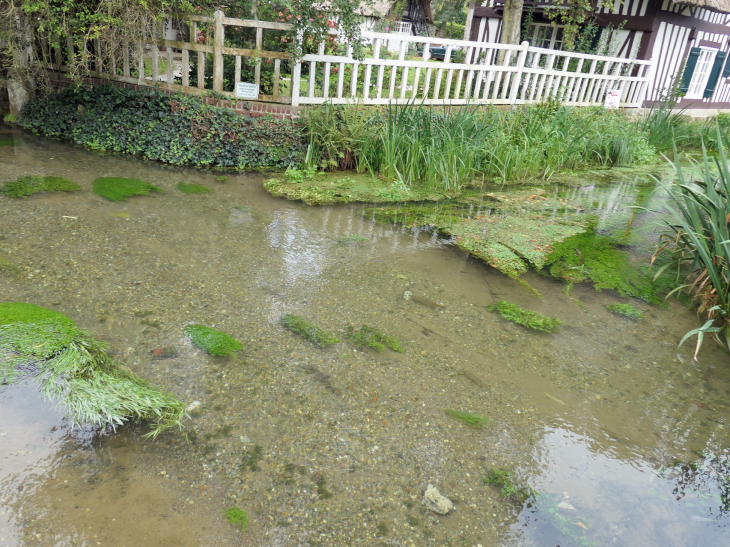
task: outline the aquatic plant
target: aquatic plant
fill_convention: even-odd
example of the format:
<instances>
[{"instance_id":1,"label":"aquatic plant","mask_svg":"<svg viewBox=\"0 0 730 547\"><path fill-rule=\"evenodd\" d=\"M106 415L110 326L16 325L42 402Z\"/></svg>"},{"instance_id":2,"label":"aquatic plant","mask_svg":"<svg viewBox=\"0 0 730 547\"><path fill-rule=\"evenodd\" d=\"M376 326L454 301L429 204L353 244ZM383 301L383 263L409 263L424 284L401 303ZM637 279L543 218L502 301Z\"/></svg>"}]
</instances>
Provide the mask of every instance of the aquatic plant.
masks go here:
<instances>
[{"instance_id":1,"label":"aquatic plant","mask_svg":"<svg viewBox=\"0 0 730 547\"><path fill-rule=\"evenodd\" d=\"M0 254L0 273L4 272L5 273L13 275L18 275L21 270L6 257Z\"/></svg>"},{"instance_id":2,"label":"aquatic plant","mask_svg":"<svg viewBox=\"0 0 730 547\"><path fill-rule=\"evenodd\" d=\"M298 334L323 348L327 348L341 341L331 333L322 329L314 324L294 315L286 313L281 317L282 325L287 329Z\"/></svg>"},{"instance_id":3,"label":"aquatic plant","mask_svg":"<svg viewBox=\"0 0 730 547\"><path fill-rule=\"evenodd\" d=\"M328 499L333 497L333 493L327 490L326 485L326 478L322 475L316 475L316 479L317 493L320 499Z\"/></svg>"},{"instance_id":4,"label":"aquatic plant","mask_svg":"<svg viewBox=\"0 0 730 547\"><path fill-rule=\"evenodd\" d=\"M619 303L615 304L606 306L607 310L614 314L622 316L630 319L639 320L643 319L643 314L633 306L630 304L624 304Z\"/></svg>"},{"instance_id":5,"label":"aquatic plant","mask_svg":"<svg viewBox=\"0 0 730 547\"><path fill-rule=\"evenodd\" d=\"M87 332L77 328L70 318L58 312L27 303L8 302L0 304L0 376L12 384L23 373L37 370L42 394L64 408L73 423L115 427L129 421L148 420L154 424L148 436L155 437L165 430L175 427L182 428L185 405L173 395L151 385L123 367L106 353L105 345Z\"/></svg>"},{"instance_id":6,"label":"aquatic plant","mask_svg":"<svg viewBox=\"0 0 730 547\"><path fill-rule=\"evenodd\" d=\"M243 348L242 344L230 336L215 329L197 324L185 326L184 332L195 346L214 356L227 356Z\"/></svg>"},{"instance_id":7,"label":"aquatic plant","mask_svg":"<svg viewBox=\"0 0 730 547\"><path fill-rule=\"evenodd\" d=\"M245 532L249 523L247 514L241 509L237 506L234 506L224 511L224 514L231 524L236 527L241 529L242 532Z\"/></svg>"},{"instance_id":8,"label":"aquatic plant","mask_svg":"<svg viewBox=\"0 0 730 547\"><path fill-rule=\"evenodd\" d=\"M223 175L219 176L214 176L214 181L220 183L225 183L228 181L228 177L226 176L221 176Z\"/></svg>"},{"instance_id":9,"label":"aquatic plant","mask_svg":"<svg viewBox=\"0 0 730 547\"><path fill-rule=\"evenodd\" d=\"M248 469L253 472L256 472L261 470L258 463L263 457L263 448L259 445L255 445L252 449L245 451L243 455L241 464L239 464L239 469L243 471L244 470Z\"/></svg>"},{"instance_id":10,"label":"aquatic plant","mask_svg":"<svg viewBox=\"0 0 730 547\"><path fill-rule=\"evenodd\" d=\"M150 194L150 192L163 192L160 188L147 182L132 178L110 177L101 177L93 181L93 192L111 201L116 202L125 201L128 197L137 196L145 196Z\"/></svg>"},{"instance_id":11,"label":"aquatic plant","mask_svg":"<svg viewBox=\"0 0 730 547\"><path fill-rule=\"evenodd\" d=\"M445 413L450 417L465 424L466 425L474 429L481 429L490 424L492 420L490 418L475 414L454 410L445 410Z\"/></svg>"},{"instance_id":12,"label":"aquatic plant","mask_svg":"<svg viewBox=\"0 0 730 547\"><path fill-rule=\"evenodd\" d=\"M668 215L662 241L653 259L661 253L670 253L673 259L658 270L656 277L671 266L676 266L678 272L688 272L686 280L671 292L685 291L693 297L699 305L697 313L706 317L704 325L687 333L681 341L680 346L691 336L697 335L695 360L703 341L704 335L708 334L726 348L730 348L730 244L730 223L730 169L724 146L721 142L715 162L717 175L710 168L707 150L703 147L702 179L694 182L686 179L675 150L675 162L676 179L671 188L674 200L667 205L665 211ZM718 141L722 141L718 126L717 131Z\"/></svg>"},{"instance_id":13,"label":"aquatic plant","mask_svg":"<svg viewBox=\"0 0 730 547\"><path fill-rule=\"evenodd\" d=\"M16 142L15 140L11 138L12 139L0 139L0 147L7 146L13 146L17 143Z\"/></svg>"},{"instance_id":14,"label":"aquatic plant","mask_svg":"<svg viewBox=\"0 0 730 547\"><path fill-rule=\"evenodd\" d=\"M563 323L558 318L554 318L535 312L527 310L523 310L516 305L505 301L500 301L495 305L486 306L489 311L497 311L503 319L507 320L531 329L549 332Z\"/></svg>"},{"instance_id":15,"label":"aquatic plant","mask_svg":"<svg viewBox=\"0 0 730 547\"><path fill-rule=\"evenodd\" d=\"M178 182L177 189L184 193L189 194L198 194L209 193L213 191L205 186L194 183L190 183Z\"/></svg>"},{"instance_id":16,"label":"aquatic plant","mask_svg":"<svg viewBox=\"0 0 730 547\"><path fill-rule=\"evenodd\" d=\"M81 187L69 180L61 177L51 176L22 176L15 181L7 182L0 188L0 192L10 197L17 198L22 198L39 193L46 192L65 192L69 193L79 191Z\"/></svg>"},{"instance_id":17,"label":"aquatic plant","mask_svg":"<svg viewBox=\"0 0 730 547\"><path fill-rule=\"evenodd\" d=\"M381 353L387 345L391 350L398 352L404 352L399 339L385 334L381 331L367 325L363 325L357 330L352 326L347 326L345 332L344 336L352 341L355 346L360 347L364 345Z\"/></svg>"},{"instance_id":18,"label":"aquatic plant","mask_svg":"<svg viewBox=\"0 0 730 547\"><path fill-rule=\"evenodd\" d=\"M522 504L532 498L537 497L537 493L532 488L519 485L509 471L502 469L491 469L482 479L486 484L490 485L497 486L504 497L509 498L518 503Z\"/></svg>"}]
</instances>

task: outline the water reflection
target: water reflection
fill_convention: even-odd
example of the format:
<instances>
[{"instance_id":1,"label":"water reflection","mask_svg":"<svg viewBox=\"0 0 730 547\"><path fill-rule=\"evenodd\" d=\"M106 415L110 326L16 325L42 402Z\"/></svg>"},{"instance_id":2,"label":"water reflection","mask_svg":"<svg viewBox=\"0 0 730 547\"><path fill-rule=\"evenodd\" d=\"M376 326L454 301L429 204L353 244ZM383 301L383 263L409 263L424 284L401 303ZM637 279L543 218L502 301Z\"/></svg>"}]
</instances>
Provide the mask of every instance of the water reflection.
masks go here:
<instances>
[{"instance_id":1,"label":"water reflection","mask_svg":"<svg viewBox=\"0 0 730 547\"><path fill-rule=\"evenodd\" d=\"M510 540L526 546L569 545L601 546L606 545L637 546L727 546L730 539L728 507L728 450L716 446L711 440L705 454L694 462L664 462L664 456L657 448L647 452L611 441L609 437L601 439L573 432L569 424L562 423L557 426L546 429L534 452L537 472L525 480L540 494L533 506L523 510L511 527Z\"/></svg>"}]
</instances>

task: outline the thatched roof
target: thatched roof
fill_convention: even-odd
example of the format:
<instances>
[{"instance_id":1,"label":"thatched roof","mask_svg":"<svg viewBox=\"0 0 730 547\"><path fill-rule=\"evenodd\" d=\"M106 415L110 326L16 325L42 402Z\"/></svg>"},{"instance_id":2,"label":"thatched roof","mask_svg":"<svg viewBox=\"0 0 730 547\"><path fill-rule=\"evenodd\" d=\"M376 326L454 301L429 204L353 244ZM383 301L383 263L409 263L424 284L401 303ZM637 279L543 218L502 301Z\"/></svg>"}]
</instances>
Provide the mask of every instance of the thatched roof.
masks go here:
<instances>
[{"instance_id":1,"label":"thatched roof","mask_svg":"<svg viewBox=\"0 0 730 547\"><path fill-rule=\"evenodd\" d=\"M723 13L730 13L730 0L688 0L676 1L672 0L673 4L702 7L711 10Z\"/></svg>"},{"instance_id":2,"label":"thatched roof","mask_svg":"<svg viewBox=\"0 0 730 547\"><path fill-rule=\"evenodd\" d=\"M376 17L385 17L391 9L391 1L385 0L373 0L372 8L366 7L361 5L360 13L365 16Z\"/></svg>"}]
</instances>

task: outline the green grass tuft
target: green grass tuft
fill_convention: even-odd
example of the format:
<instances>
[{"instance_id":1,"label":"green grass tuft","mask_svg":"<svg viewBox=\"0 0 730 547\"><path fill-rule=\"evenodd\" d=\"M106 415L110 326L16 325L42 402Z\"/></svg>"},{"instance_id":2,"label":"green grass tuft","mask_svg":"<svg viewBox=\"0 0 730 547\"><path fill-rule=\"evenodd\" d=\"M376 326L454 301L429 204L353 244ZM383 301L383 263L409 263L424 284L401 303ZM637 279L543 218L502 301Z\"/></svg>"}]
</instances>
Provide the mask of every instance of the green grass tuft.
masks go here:
<instances>
[{"instance_id":1,"label":"green grass tuft","mask_svg":"<svg viewBox=\"0 0 730 547\"><path fill-rule=\"evenodd\" d=\"M0 192L10 197L17 198L22 198L39 193L46 192L75 192L81 189L79 186L70 180L59 177L51 176L22 176L15 181L7 182L0 188Z\"/></svg>"},{"instance_id":2,"label":"green grass tuft","mask_svg":"<svg viewBox=\"0 0 730 547\"><path fill-rule=\"evenodd\" d=\"M200 194L209 193L213 191L205 186L193 183L189 183L179 182L177 185L177 189L184 193L189 194Z\"/></svg>"},{"instance_id":3,"label":"green grass tuft","mask_svg":"<svg viewBox=\"0 0 730 547\"><path fill-rule=\"evenodd\" d=\"M106 346L87 332L77 328L72 320L63 314L32 304L9 302L0 304L0 354L4 356L0 364L0 378L11 383L30 370L36 372L44 396L64 407L73 424L88 424L102 427L110 425L115 427L128 421L147 420L154 422L153 428L148 435L154 438L164 430L174 427L182 428L182 420L185 415L185 405L173 395L156 388L127 370L106 354Z\"/></svg>"},{"instance_id":4,"label":"green grass tuft","mask_svg":"<svg viewBox=\"0 0 730 547\"><path fill-rule=\"evenodd\" d=\"M241 509L237 505L225 510L224 514L231 524L236 527L240 528L242 532L246 531L248 524L248 517L246 513Z\"/></svg>"},{"instance_id":5,"label":"green grass tuft","mask_svg":"<svg viewBox=\"0 0 730 547\"><path fill-rule=\"evenodd\" d=\"M490 424L492 420L490 418L475 414L453 410L446 410L445 413L450 417L465 424L470 427L476 429L481 429Z\"/></svg>"},{"instance_id":6,"label":"green grass tuft","mask_svg":"<svg viewBox=\"0 0 730 547\"><path fill-rule=\"evenodd\" d=\"M557 318L553 318L531 311L523 310L516 305L504 301L500 301L495 305L486 306L489 311L497 311L503 319L507 320L531 329L549 332L563 323Z\"/></svg>"},{"instance_id":7,"label":"green grass tuft","mask_svg":"<svg viewBox=\"0 0 730 547\"><path fill-rule=\"evenodd\" d=\"M309 340L323 348L329 347L341 341L332 334L309 322L297 316L289 314L284 314L281 319L284 327L291 331L299 334L306 339Z\"/></svg>"},{"instance_id":8,"label":"green grass tuft","mask_svg":"<svg viewBox=\"0 0 730 547\"><path fill-rule=\"evenodd\" d=\"M643 319L643 314L633 306L630 304L622 304L618 303L613 305L606 305L607 310L613 313L630 319L639 320Z\"/></svg>"},{"instance_id":9,"label":"green grass tuft","mask_svg":"<svg viewBox=\"0 0 730 547\"><path fill-rule=\"evenodd\" d=\"M386 346L392 350L398 352L404 352L400 342L397 338L387 335L376 329L363 324L360 329L356 330L351 326L347 326L344 336L352 341L355 346L360 347L364 345L380 352L384 350Z\"/></svg>"},{"instance_id":10,"label":"green grass tuft","mask_svg":"<svg viewBox=\"0 0 730 547\"><path fill-rule=\"evenodd\" d=\"M121 202L132 196L145 196L150 194L150 192L163 192L160 188L147 182L132 178L110 177L102 177L96 179L93 183L93 191L102 197L114 202Z\"/></svg>"},{"instance_id":11,"label":"green grass tuft","mask_svg":"<svg viewBox=\"0 0 730 547\"><path fill-rule=\"evenodd\" d=\"M191 340L194 345L199 348L214 356L227 356L243 348L242 344L230 336L215 329L201 325L188 325L183 331Z\"/></svg>"}]
</instances>

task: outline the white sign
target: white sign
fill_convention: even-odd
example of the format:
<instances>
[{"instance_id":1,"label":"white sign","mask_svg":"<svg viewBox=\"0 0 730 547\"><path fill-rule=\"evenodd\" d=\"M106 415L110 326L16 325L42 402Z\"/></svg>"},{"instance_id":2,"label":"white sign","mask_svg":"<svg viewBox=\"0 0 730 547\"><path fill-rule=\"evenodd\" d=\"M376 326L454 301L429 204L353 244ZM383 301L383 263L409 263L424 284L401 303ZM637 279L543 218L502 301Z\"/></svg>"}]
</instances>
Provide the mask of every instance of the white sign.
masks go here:
<instances>
[{"instance_id":1,"label":"white sign","mask_svg":"<svg viewBox=\"0 0 730 547\"><path fill-rule=\"evenodd\" d=\"M259 97L259 87L257 84L245 82L239 82L236 84L235 95L238 98L257 100Z\"/></svg>"},{"instance_id":2,"label":"white sign","mask_svg":"<svg viewBox=\"0 0 730 547\"><path fill-rule=\"evenodd\" d=\"M606 109L618 109L620 105L621 97L621 90L613 90L608 92L606 96L604 105Z\"/></svg>"}]
</instances>

